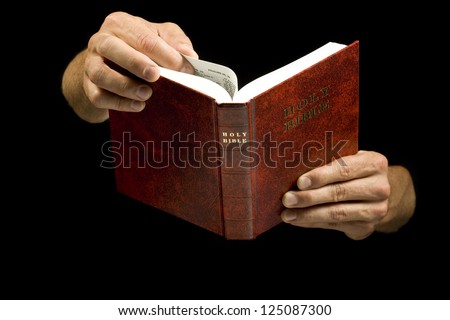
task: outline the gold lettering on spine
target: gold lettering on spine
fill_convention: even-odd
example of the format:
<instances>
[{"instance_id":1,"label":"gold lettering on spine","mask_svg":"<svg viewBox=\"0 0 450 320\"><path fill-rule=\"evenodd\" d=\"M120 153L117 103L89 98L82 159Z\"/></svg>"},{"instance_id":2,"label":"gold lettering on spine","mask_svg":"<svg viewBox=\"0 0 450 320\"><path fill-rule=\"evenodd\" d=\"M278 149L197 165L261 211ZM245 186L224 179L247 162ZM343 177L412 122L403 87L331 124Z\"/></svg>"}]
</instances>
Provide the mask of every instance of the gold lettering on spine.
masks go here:
<instances>
[{"instance_id":1,"label":"gold lettering on spine","mask_svg":"<svg viewBox=\"0 0 450 320\"><path fill-rule=\"evenodd\" d=\"M240 143L245 143L248 141L247 136L248 135L247 132L229 132L223 131L222 134L222 143L228 144L229 143L237 143L242 144Z\"/></svg>"}]
</instances>

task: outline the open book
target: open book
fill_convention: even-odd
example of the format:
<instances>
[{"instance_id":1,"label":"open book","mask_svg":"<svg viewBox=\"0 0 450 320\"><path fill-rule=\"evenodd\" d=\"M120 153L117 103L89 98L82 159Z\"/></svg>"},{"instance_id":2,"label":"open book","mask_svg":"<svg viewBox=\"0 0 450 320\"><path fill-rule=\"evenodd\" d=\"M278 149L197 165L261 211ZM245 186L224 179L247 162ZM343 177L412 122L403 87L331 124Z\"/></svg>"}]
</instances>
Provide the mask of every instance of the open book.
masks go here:
<instances>
[{"instance_id":1,"label":"open book","mask_svg":"<svg viewBox=\"0 0 450 320\"><path fill-rule=\"evenodd\" d=\"M184 56L192 65L195 71L194 75L178 72L162 67L160 75L215 98L218 103L234 102L239 103L243 103L287 79L345 47L346 45L330 42L306 55L282 67L264 75L252 81L238 90L238 80L237 76L233 70L225 66L202 60L195 59L191 57Z\"/></svg>"},{"instance_id":2,"label":"open book","mask_svg":"<svg viewBox=\"0 0 450 320\"><path fill-rule=\"evenodd\" d=\"M236 74L227 67L186 57L194 65L195 75L161 68L161 77L151 84L153 93L143 111L135 113L110 110L111 146L105 146L104 152L114 159L105 164L114 163L117 190L130 197L229 239L252 239L282 222L280 214L284 208L281 200L284 193L296 187L298 177L309 170L343 156L356 153L358 148L359 82L359 41L344 45L331 42L287 65L254 80L239 90Z\"/></svg>"}]
</instances>

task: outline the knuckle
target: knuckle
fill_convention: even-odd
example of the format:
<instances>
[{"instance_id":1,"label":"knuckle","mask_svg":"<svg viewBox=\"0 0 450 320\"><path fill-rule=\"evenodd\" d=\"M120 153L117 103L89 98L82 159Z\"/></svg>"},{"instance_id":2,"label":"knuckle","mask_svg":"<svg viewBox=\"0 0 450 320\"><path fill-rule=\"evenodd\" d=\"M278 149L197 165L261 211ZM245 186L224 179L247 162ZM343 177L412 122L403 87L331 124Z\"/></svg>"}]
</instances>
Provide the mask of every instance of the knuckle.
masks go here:
<instances>
[{"instance_id":1,"label":"knuckle","mask_svg":"<svg viewBox=\"0 0 450 320\"><path fill-rule=\"evenodd\" d=\"M388 207L388 202L386 201L379 201L381 202L377 202L371 203L359 212L359 213L363 220L368 222L373 221L378 221L382 219L387 215Z\"/></svg>"},{"instance_id":2,"label":"knuckle","mask_svg":"<svg viewBox=\"0 0 450 320\"><path fill-rule=\"evenodd\" d=\"M373 216L378 220L380 220L384 218L387 214L388 210L388 201L380 201L382 202L378 202L374 207L372 211Z\"/></svg>"},{"instance_id":3,"label":"knuckle","mask_svg":"<svg viewBox=\"0 0 450 320\"><path fill-rule=\"evenodd\" d=\"M332 193L331 196L334 202L339 202L345 200L347 196L347 189L340 183L336 183L332 185L331 192Z\"/></svg>"},{"instance_id":4,"label":"knuckle","mask_svg":"<svg viewBox=\"0 0 450 320\"><path fill-rule=\"evenodd\" d=\"M101 84L105 78L106 77L106 73L105 66L103 65L92 63L87 62L86 71L86 73L91 82L97 85Z\"/></svg>"},{"instance_id":5,"label":"knuckle","mask_svg":"<svg viewBox=\"0 0 450 320\"><path fill-rule=\"evenodd\" d=\"M371 163L372 167L377 171L387 171L388 167L388 159L383 155L379 153L375 153L374 151L375 156L372 162Z\"/></svg>"},{"instance_id":6,"label":"knuckle","mask_svg":"<svg viewBox=\"0 0 450 320\"><path fill-rule=\"evenodd\" d=\"M104 99L102 94L100 90L94 90L89 93L88 98L93 105L98 108L103 108L104 106Z\"/></svg>"},{"instance_id":7,"label":"knuckle","mask_svg":"<svg viewBox=\"0 0 450 320\"><path fill-rule=\"evenodd\" d=\"M130 85L129 81L126 81L126 79L122 79L117 83L119 90L120 93L124 93L130 90Z\"/></svg>"},{"instance_id":8,"label":"knuckle","mask_svg":"<svg viewBox=\"0 0 450 320\"><path fill-rule=\"evenodd\" d=\"M342 207L338 207L334 206L330 208L329 215L330 219L334 221L345 221L348 216L348 214L346 210Z\"/></svg>"},{"instance_id":9,"label":"knuckle","mask_svg":"<svg viewBox=\"0 0 450 320\"><path fill-rule=\"evenodd\" d=\"M136 56L132 55L130 55L127 60L126 63L127 69L132 70L138 70L139 66L139 60Z\"/></svg>"},{"instance_id":10,"label":"knuckle","mask_svg":"<svg viewBox=\"0 0 450 320\"><path fill-rule=\"evenodd\" d=\"M174 30L181 30L180 26L176 23L172 22L165 22L161 24L167 29Z\"/></svg>"},{"instance_id":11,"label":"knuckle","mask_svg":"<svg viewBox=\"0 0 450 320\"><path fill-rule=\"evenodd\" d=\"M116 100L108 106L108 109L113 110L120 111L122 112L127 110L123 104L121 104L120 99L118 99Z\"/></svg>"},{"instance_id":12,"label":"knuckle","mask_svg":"<svg viewBox=\"0 0 450 320\"><path fill-rule=\"evenodd\" d=\"M123 19L127 14L125 12L117 11L118 12L113 12L107 15L104 20L103 24L109 26L120 26Z\"/></svg>"},{"instance_id":13,"label":"knuckle","mask_svg":"<svg viewBox=\"0 0 450 320\"><path fill-rule=\"evenodd\" d=\"M371 191L374 196L378 199L388 199L390 195L391 191L391 188L389 182L386 177L385 182L380 183L376 183L372 184Z\"/></svg>"},{"instance_id":14,"label":"knuckle","mask_svg":"<svg viewBox=\"0 0 450 320\"><path fill-rule=\"evenodd\" d=\"M154 34L152 33L149 33L145 34L141 34L137 39L137 47L142 49L143 52L150 54L154 51L160 40L160 38Z\"/></svg>"},{"instance_id":15,"label":"knuckle","mask_svg":"<svg viewBox=\"0 0 450 320\"><path fill-rule=\"evenodd\" d=\"M342 165L338 165L338 173L341 179L349 179L347 178L351 177L352 173L351 167L348 165L344 164Z\"/></svg>"},{"instance_id":16,"label":"knuckle","mask_svg":"<svg viewBox=\"0 0 450 320\"><path fill-rule=\"evenodd\" d=\"M111 50L114 44L114 38L103 33L97 33L92 36L89 40L88 45L88 49L91 51L97 52L99 55L104 56Z\"/></svg>"}]
</instances>

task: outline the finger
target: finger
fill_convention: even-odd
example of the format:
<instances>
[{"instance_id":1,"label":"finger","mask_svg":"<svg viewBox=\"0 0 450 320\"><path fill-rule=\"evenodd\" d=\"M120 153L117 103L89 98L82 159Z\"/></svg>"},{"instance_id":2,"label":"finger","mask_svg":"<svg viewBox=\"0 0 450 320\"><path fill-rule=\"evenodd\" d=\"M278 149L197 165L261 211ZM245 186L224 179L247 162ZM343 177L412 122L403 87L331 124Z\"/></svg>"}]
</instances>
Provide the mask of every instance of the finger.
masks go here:
<instances>
[{"instance_id":1,"label":"finger","mask_svg":"<svg viewBox=\"0 0 450 320\"><path fill-rule=\"evenodd\" d=\"M378 153L370 151L360 151L355 155L342 157L342 158L333 160L332 162L326 165L313 169L300 177L297 182L299 189L303 190L321 187L328 184L360 178L366 177L381 172L387 172L388 163L386 157Z\"/></svg>"},{"instance_id":2,"label":"finger","mask_svg":"<svg viewBox=\"0 0 450 320\"><path fill-rule=\"evenodd\" d=\"M370 223L361 221L352 221L354 222L330 223L290 223L293 225L298 227L307 228L321 229L334 230L342 232L346 234L350 238L354 240L361 240L366 238L372 234L375 230L374 225Z\"/></svg>"},{"instance_id":3,"label":"finger","mask_svg":"<svg viewBox=\"0 0 450 320\"><path fill-rule=\"evenodd\" d=\"M390 185L387 176L383 175L376 175L365 178L330 184L317 189L306 190L302 191L288 191L282 198L283 205L289 208L304 208L321 204L342 202L347 201L373 201L384 200L388 198L390 194Z\"/></svg>"},{"instance_id":4,"label":"finger","mask_svg":"<svg viewBox=\"0 0 450 320\"><path fill-rule=\"evenodd\" d=\"M178 25L174 23L170 23L157 24L158 32L161 37L172 47L178 51L184 54L197 59L199 57L193 48L193 45L190 39Z\"/></svg>"},{"instance_id":5,"label":"finger","mask_svg":"<svg viewBox=\"0 0 450 320\"><path fill-rule=\"evenodd\" d=\"M282 218L285 222L295 226L307 228L315 228L335 230L343 232L350 238L356 240L361 240L366 238L375 231L375 226L385 214L378 215L378 217L374 219L362 220L353 220L347 221L348 216L352 215L352 209L339 209L333 209L324 214L326 219L320 219L319 217L323 217L323 209L321 214L318 212L318 217L313 217L315 212L310 212L306 214L294 211L299 209L287 209L282 214ZM380 210L379 212L383 212L382 207L384 205L380 205L375 211ZM311 215L308 217L303 217L303 215ZM320 208L314 208L314 211ZM326 218L327 214L330 218Z\"/></svg>"},{"instance_id":6,"label":"finger","mask_svg":"<svg viewBox=\"0 0 450 320\"><path fill-rule=\"evenodd\" d=\"M100 65L105 63L105 61L110 61L136 76L150 82L156 81L159 77L160 73L159 66L147 56L129 46L122 40L107 34L97 33L91 37L88 46L89 51L93 52L92 56L98 56L102 59L101 63L94 58L89 58L95 61L86 62L92 64L88 70L92 69L95 71L91 71L90 77L93 77L92 73L104 71L105 70L97 70L91 66L95 64Z\"/></svg>"},{"instance_id":7,"label":"finger","mask_svg":"<svg viewBox=\"0 0 450 320\"><path fill-rule=\"evenodd\" d=\"M158 65L175 70L183 71L189 65L182 55L161 37L158 31L158 24L152 23L141 18L122 12L115 12L106 18L102 28L107 30L121 39L130 46L153 60ZM175 27L172 29L180 33ZM180 34L179 37L183 36Z\"/></svg>"},{"instance_id":8,"label":"finger","mask_svg":"<svg viewBox=\"0 0 450 320\"><path fill-rule=\"evenodd\" d=\"M86 73L91 82L100 88L125 98L140 101L145 101L149 99L152 93L152 88L148 85L142 83L119 72L105 64L102 57L98 56L94 56L86 61ZM88 88L91 88L91 91L95 93L95 91L88 83Z\"/></svg>"},{"instance_id":9,"label":"finger","mask_svg":"<svg viewBox=\"0 0 450 320\"><path fill-rule=\"evenodd\" d=\"M131 99L119 96L101 88L97 86L90 81L86 78L84 86L86 94L93 105L98 108L103 109L109 109L121 111L136 112L142 111L145 106L145 102Z\"/></svg>"},{"instance_id":10,"label":"finger","mask_svg":"<svg viewBox=\"0 0 450 320\"><path fill-rule=\"evenodd\" d=\"M342 231L350 238L354 240L361 240L365 239L371 235L375 232L375 228L374 228L370 226L360 226L360 228L355 228L358 227L352 228L351 227L347 229L349 230L340 230Z\"/></svg>"},{"instance_id":11,"label":"finger","mask_svg":"<svg viewBox=\"0 0 450 320\"><path fill-rule=\"evenodd\" d=\"M388 203L387 199L382 201L360 202L348 202L330 205L322 205L305 208L296 208L286 209L281 213L281 217L284 222L300 226L321 227L327 228L336 226L343 223L353 223L357 222L372 223L377 223L386 216L388 207Z\"/></svg>"}]
</instances>

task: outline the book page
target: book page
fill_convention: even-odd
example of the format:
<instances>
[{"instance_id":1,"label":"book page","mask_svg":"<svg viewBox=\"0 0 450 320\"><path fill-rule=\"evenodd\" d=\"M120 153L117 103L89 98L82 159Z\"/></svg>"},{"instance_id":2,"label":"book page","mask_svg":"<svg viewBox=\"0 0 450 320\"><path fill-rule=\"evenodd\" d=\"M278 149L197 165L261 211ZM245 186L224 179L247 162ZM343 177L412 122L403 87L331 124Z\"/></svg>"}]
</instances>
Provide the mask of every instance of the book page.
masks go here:
<instances>
[{"instance_id":1,"label":"book page","mask_svg":"<svg viewBox=\"0 0 450 320\"><path fill-rule=\"evenodd\" d=\"M160 67L160 72L161 76L195 90L215 99L217 101L221 101L232 102L232 99L230 95L222 86L217 83L206 78L187 73L181 72L176 71L162 67Z\"/></svg>"},{"instance_id":2,"label":"book page","mask_svg":"<svg viewBox=\"0 0 450 320\"><path fill-rule=\"evenodd\" d=\"M225 66L202 60L197 59L187 56L183 55L191 64L194 68L195 71L194 75L202 77L210 80L217 83L225 89L229 94L233 98L238 88L238 81L235 72L231 69Z\"/></svg>"},{"instance_id":3,"label":"book page","mask_svg":"<svg viewBox=\"0 0 450 320\"><path fill-rule=\"evenodd\" d=\"M185 56L195 69L195 75L176 71L161 67L160 68L162 76L191 88L213 98L219 103L233 102L240 103L246 103L251 99L269 89L331 55L347 46L334 42L330 42L302 57L282 67L253 80L238 90L238 82L237 77L234 71L228 67L203 60L196 59Z\"/></svg>"},{"instance_id":4,"label":"book page","mask_svg":"<svg viewBox=\"0 0 450 320\"><path fill-rule=\"evenodd\" d=\"M303 70L324 59L334 53L347 46L346 45L330 42L306 55L282 67L260 77L250 82L239 90L233 100L236 102L245 102L271 88L285 80L293 76Z\"/></svg>"}]
</instances>

